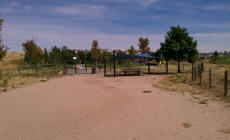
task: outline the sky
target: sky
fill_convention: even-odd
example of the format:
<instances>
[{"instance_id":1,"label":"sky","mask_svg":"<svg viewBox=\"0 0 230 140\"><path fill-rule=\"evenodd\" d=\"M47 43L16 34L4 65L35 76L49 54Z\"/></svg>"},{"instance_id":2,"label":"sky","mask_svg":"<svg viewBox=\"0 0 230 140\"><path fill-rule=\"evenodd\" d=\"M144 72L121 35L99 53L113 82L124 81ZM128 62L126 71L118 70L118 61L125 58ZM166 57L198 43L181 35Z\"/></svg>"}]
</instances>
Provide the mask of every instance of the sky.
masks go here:
<instances>
[{"instance_id":1,"label":"sky","mask_svg":"<svg viewBox=\"0 0 230 140\"><path fill-rule=\"evenodd\" d=\"M100 48L127 50L132 44L138 50L138 37L149 37L151 52L160 48L160 42L164 42L164 37L170 29L170 26L175 26L179 25L188 29L188 31L198 42L198 48L200 52L226 51L230 51L230 0L0 0L0 17L4 19L2 36L4 44L10 48L10 51L23 52L22 43L28 40L34 39L39 46L44 49L45 47L49 49L56 45L60 47L65 45L72 49L90 49L93 40L98 40Z\"/></svg>"}]
</instances>

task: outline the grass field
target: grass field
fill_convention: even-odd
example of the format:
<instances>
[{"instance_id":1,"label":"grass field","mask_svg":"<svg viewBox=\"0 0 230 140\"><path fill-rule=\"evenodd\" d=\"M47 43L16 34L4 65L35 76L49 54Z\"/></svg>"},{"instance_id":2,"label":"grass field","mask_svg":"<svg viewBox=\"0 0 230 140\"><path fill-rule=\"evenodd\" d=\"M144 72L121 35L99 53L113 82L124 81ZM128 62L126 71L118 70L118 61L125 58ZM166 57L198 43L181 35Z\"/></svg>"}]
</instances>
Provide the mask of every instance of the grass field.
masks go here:
<instances>
[{"instance_id":1,"label":"grass field","mask_svg":"<svg viewBox=\"0 0 230 140\"><path fill-rule=\"evenodd\" d=\"M40 65L39 67L35 66L26 66L24 60L23 62L24 55L23 53L19 53L9 52L4 58L1 63L0 74L0 83L1 91L5 92L10 89L19 87L30 84L36 82L43 82L45 81L61 75L60 71L63 69L63 66L56 66L48 65L44 66Z\"/></svg>"}]
</instances>

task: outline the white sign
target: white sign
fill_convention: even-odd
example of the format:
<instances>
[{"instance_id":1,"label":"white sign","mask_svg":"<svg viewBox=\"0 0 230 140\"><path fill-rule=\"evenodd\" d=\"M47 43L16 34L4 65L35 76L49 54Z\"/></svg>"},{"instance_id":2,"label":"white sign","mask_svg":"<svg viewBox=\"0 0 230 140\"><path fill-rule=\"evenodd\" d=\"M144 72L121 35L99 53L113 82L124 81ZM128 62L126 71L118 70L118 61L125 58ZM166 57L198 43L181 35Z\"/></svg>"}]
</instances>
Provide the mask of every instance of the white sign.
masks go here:
<instances>
[{"instance_id":1,"label":"white sign","mask_svg":"<svg viewBox=\"0 0 230 140\"><path fill-rule=\"evenodd\" d=\"M77 58L78 57L73 57L73 60L76 60Z\"/></svg>"}]
</instances>

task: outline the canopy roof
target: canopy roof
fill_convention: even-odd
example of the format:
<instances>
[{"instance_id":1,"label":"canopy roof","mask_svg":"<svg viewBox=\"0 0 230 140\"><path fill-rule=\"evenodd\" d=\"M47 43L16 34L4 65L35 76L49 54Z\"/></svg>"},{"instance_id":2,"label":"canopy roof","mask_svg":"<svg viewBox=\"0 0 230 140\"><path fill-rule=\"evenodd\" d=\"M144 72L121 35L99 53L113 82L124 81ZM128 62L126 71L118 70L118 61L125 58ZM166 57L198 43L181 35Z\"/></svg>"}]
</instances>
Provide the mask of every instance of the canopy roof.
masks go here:
<instances>
[{"instance_id":1,"label":"canopy roof","mask_svg":"<svg viewBox=\"0 0 230 140\"><path fill-rule=\"evenodd\" d=\"M150 55L146 53L147 54L142 54L134 56L132 55L122 54L118 54L116 55L116 59L158 59L161 57L155 57Z\"/></svg>"}]
</instances>

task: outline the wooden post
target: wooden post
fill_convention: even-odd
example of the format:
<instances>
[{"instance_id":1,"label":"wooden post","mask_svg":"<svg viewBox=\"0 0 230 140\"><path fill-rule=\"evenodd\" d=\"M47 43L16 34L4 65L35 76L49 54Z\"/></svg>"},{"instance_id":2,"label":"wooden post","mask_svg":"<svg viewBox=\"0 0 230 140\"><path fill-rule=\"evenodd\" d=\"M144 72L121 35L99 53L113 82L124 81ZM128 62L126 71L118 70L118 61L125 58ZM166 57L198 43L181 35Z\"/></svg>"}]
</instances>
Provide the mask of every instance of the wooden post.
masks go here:
<instances>
[{"instance_id":1,"label":"wooden post","mask_svg":"<svg viewBox=\"0 0 230 140\"><path fill-rule=\"evenodd\" d=\"M75 62L75 74L77 74L77 68L76 59Z\"/></svg>"},{"instance_id":2,"label":"wooden post","mask_svg":"<svg viewBox=\"0 0 230 140\"><path fill-rule=\"evenodd\" d=\"M166 60L166 72L168 75L168 60Z\"/></svg>"},{"instance_id":3,"label":"wooden post","mask_svg":"<svg viewBox=\"0 0 230 140\"><path fill-rule=\"evenodd\" d=\"M87 66L85 64L86 73L87 75Z\"/></svg>"},{"instance_id":4,"label":"wooden post","mask_svg":"<svg viewBox=\"0 0 230 140\"><path fill-rule=\"evenodd\" d=\"M194 81L194 67L192 65L192 81Z\"/></svg>"},{"instance_id":5,"label":"wooden post","mask_svg":"<svg viewBox=\"0 0 230 140\"><path fill-rule=\"evenodd\" d=\"M202 70L203 69L199 68L199 72L200 80L200 86L202 83Z\"/></svg>"},{"instance_id":6,"label":"wooden post","mask_svg":"<svg viewBox=\"0 0 230 140\"><path fill-rule=\"evenodd\" d=\"M106 59L104 57L104 77L106 77Z\"/></svg>"},{"instance_id":7,"label":"wooden post","mask_svg":"<svg viewBox=\"0 0 230 140\"><path fill-rule=\"evenodd\" d=\"M194 68L194 72L195 76L194 74L195 79L194 80L198 79L197 78L197 67Z\"/></svg>"},{"instance_id":8,"label":"wooden post","mask_svg":"<svg viewBox=\"0 0 230 140\"><path fill-rule=\"evenodd\" d=\"M113 61L114 65L113 63L114 73L114 77L116 77L116 54L115 53L117 52L113 51L114 59L114 63Z\"/></svg>"},{"instance_id":9,"label":"wooden post","mask_svg":"<svg viewBox=\"0 0 230 140\"><path fill-rule=\"evenodd\" d=\"M228 96L227 95L228 86L227 88L228 85L228 72L229 71L225 70L225 74L224 83L224 96Z\"/></svg>"},{"instance_id":10,"label":"wooden post","mask_svg":"<svg viewBox=\"0 0 230 140\"><path fill-rule=\"evenodd\" d=\"M209 70L209 88L213 87L212 86L212 72L210 68Z\"/></svg>"},{"instance_id":11,"label":"wooden post","mask_svg":"<svg viewBox=\"0 0 230 140\"><path fill-rule=\"evenodd\" d=\"M0 69L0 79L2 79L2 74L3 76L2 72L2 69Z\"/></svg>"}]
</instances>

